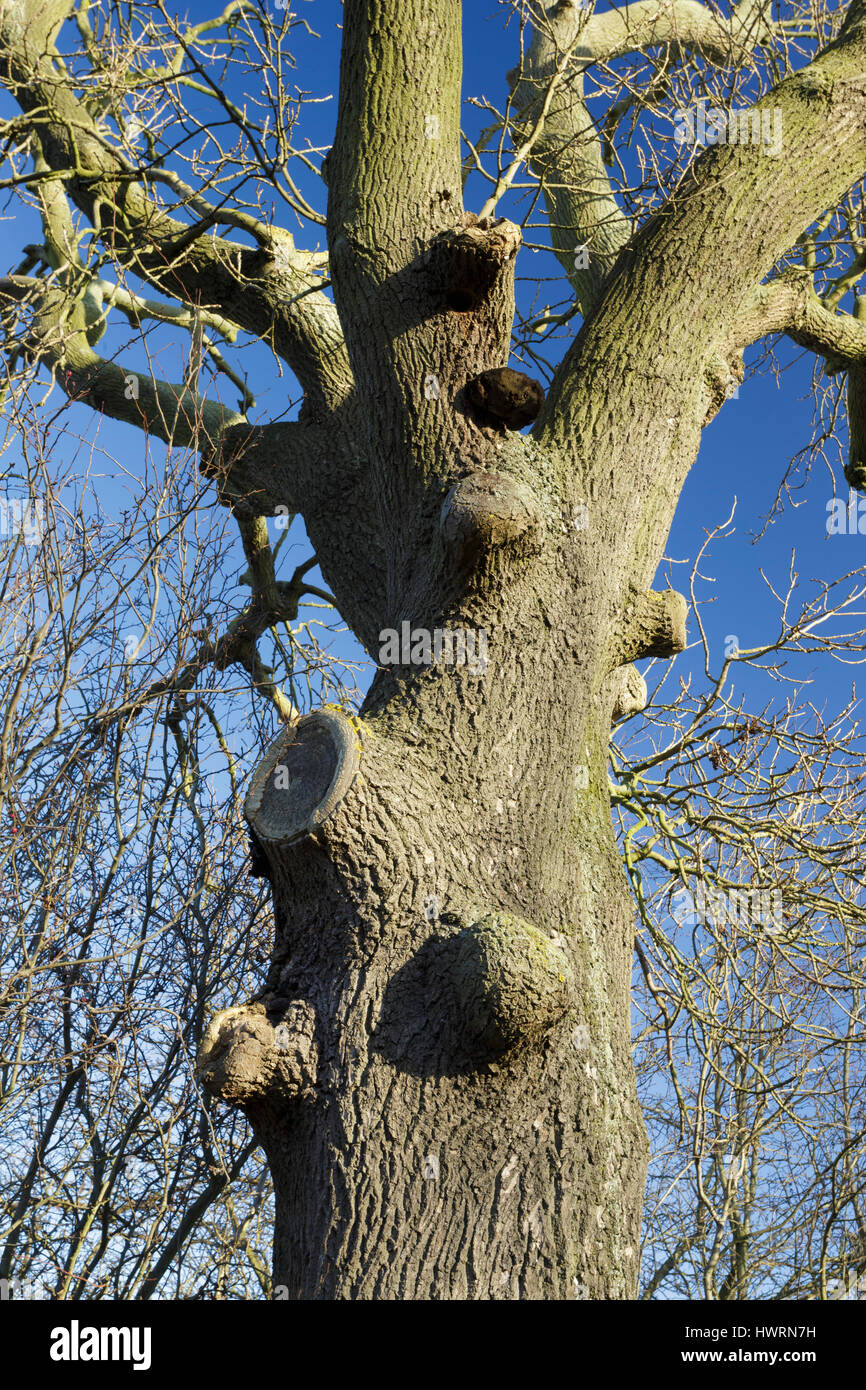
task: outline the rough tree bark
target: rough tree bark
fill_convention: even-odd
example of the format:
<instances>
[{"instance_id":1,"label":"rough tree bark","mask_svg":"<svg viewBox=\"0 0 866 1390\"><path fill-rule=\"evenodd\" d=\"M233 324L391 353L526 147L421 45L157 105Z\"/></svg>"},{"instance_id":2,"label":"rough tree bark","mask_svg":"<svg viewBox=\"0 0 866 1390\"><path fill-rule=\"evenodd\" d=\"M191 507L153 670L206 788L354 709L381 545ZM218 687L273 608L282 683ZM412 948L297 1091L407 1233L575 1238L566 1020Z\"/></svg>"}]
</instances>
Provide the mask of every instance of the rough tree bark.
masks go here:
<instances>
[{"instance_id":1,"label":"rough tree bark","mask_svg":"<svg viewBox=\"0 0 866 1390\"><path fill-rule=\"evenodd\" d=\"M767 99L782 108L786 138L810 156L774 162L752 147L718 150L706 157L692 187L634 240L609 277L530 437L515 436L478 420L466 398L467 382L508 360L517 228L463 214L458 160L459 4L346 5L338 134L329 162L331 271L363 428L366 486L374 496L386 566L373 628L485 629L488 669L474 677L466 666L381 671L353 729L358 770L335 809L302 841L285 842L276 793L267 819L251 819L266 838L281 932L270 987L247 1031L223 1030L215 1047L223 1093L238 1085L272 1164L278 1195L275 1279L299 1298L627 1298L634 1288L646 1142L631 1075L628 1007L633 914L611 830L605 757L620 668L637 657L682 649L685 604L648 591L702 426L718 406L716 365L737 351L736 326L756 285L803 227L864 169L863 28ZM263 1068L274 1024L292 1022L275 1089ZM573 509L586 498L590 525L576 530ZM338 597L351 575L328 571Z\"/></svg>"},{"instance_id":2,"label":"rough tree bark","mask_svg":"<svg viewBox=\"0 0 866 1390\"><path fill-rule=\"evenodd\" d=\"M784 156L747 145L709 149L678 193L632 238L604 189L597 149L587 148L587 196L548 194L558 219L557 251L600 238L592 273L574 286L588 314L529 435L512 432L478 409L468 384L508 361L519 228L463 209L459 142L460 0L346 0L337 135L327 163L329 265L338 322L317 293L276 323L307 396L299 423L255 429L229 421L204 461L237 511L301 510L338 608L374 657L385 628L484 632L487 664L403 664L380 669L357 720L324 710L285 732L258 767L246 809L272 881L278 933L267 987L259 999L214 1018L201 1053L201 1076L215 1094L244 1107L268 1155L277 1194L274 1282L295 1299L470 1299L627 1298L635 1293L646 1142L630 1061L629 995L634 913L611 827L606 755L612 718L641 703L633 660L683 649L686 605L677 594L650 592L683 481L698 452L701 431L742 369L741 349L764 332L786 330L854 362L866 357L866 333L851 320L841 343L838 321L789 285L770 297L760 283L799 234L866 171L866 9L855 2L839 40L762 102L783 112ZM575 39L577 7L542 4L549 26L512 82L529 129L555 60ZM550 137L533 155L549 174L566 148L563 186L579 184L569 129L591 138L577 76L551 109ZM246 323L290 294L289 265L266 247L243 270L255 293L221 308ZM653 41L637 4L632 32L603 15L582 36L594 54L615 54ZM58 91L18 36L20 101L50 112ZM121 201L127 228L148 217L106 173L74 184L76 202ZM699 5L649 7L695 23L700 11L718 46L742 42ZM178 271L192 294L211 272L195 242ZM49 162L67 160L64 112L41 138Z\"/></svg>"}]
</instances>

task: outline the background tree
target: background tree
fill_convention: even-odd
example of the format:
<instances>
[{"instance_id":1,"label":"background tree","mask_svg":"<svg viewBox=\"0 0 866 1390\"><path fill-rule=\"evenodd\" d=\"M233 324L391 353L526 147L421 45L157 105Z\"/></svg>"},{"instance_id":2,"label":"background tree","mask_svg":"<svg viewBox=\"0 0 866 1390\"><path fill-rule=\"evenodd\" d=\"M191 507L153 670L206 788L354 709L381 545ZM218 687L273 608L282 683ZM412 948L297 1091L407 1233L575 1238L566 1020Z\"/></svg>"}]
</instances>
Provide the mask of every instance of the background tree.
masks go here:
<instances>
[{"instance_id":1,"label":"background tree","mask_svg":"<svg viewBox=\"0 0 866 1390\"><path fill-rule=\"evenodd\" d=\"M746 0L727 15L681 0L600 13L568 3L519 6L507 100L460 163L460 4L346 3L335 141L326 157L327 215L300 188L316 150L293 143L300 96L286 91L285 38L299 21L240 1L204 23L180 23L163 5L0 3L0 72L19 110L6 121L8 184L40 217L41 235L3 285L11 377L49 371L69 398L193 452L239 525L250 599L190 654L166 654L159 676L83 721L94 735L163 706L188 787L183 712L202 717L197 691L206 672L239 666L285 726L255 772L245 807L273 888L276 936L268 980L253 1001L215 1015L201 1047L200 1075L212 1094L244 1108L268 1157L276 1194L274 1280L296 1298L624 1297L635 1291L647 1147L628 1039L633 905L610 819L610 721L642 703L633 661L683 650L687 602L672 590L650 590L702 430L741 378L743 349L769 334L785 333L847 379L853 485L860 484L858 365L866 360L863 322L843 307L863 267L859 181L866 171L865 10L860 0L834 15L772 11ZM265 516L302 517L329 597L374 661L388 632L458 633L484 643L485 662L427 661L423 644L379 669L357 717L333 706L304 720L277 675L275 630L296 620L310 565L279 579ZM746 1035L766 1071L778 1045L761 1006L731 1000L724 1028L741 1039L730 1068L713 1040L697 1095L730 1076L743 1113L729 1117L721 1093L693 1135L740 1158L764 1122L753 1071L739 1073ZM522 228L496 214L505 197L542 201L570 300L514 324L514 276ZM253 424L248 386L213 340L262 339L304 391L298 419ZM744 1242L728 1160L719 1175L696 1168L707 1287L744 1288L740 1255L719 1274L723 1241ZM130 320L189 330L182 381L96 348L114 307ZM738 115L714 149L693 148L699 95ZM327 251L300 251L273 211L277 197L305 229L327 226ZM501 372L514 346L543 370L547 393ZM232 70L260 94L253 114L229 94ZM464 209L463 183L474 171L488 191L475 213ZM237 411L223 406L210 383L223 376L241 391ZM551 373L547 363L581 315L580 328ZM766 960L754 945L749 968L764 979Z\"/></svg>"},{"instance_id":2,"label":"background tree","mask_svg":"<svg viewBox=\"0 0 866 1390\"><path fill-rule=\"evenodd\" d=\"M637 1081L651 1137L641 1296L710 1299L864 1297L864 1169L863 1046L862 741L852 703L828 716L798 683L785 692L792 655L817 649L842 661L862 661L861 572L838 584L816 583L808 601L799 597L796 574L780 598L782 618L769 641L729 655L714 669L697 569L689 588L707 684L665 703L665 687L677 663L664 674L644 712L651 739L619 730L612 744L614 807L639 912L635 977ZM749 668L762 668L783 691L756 715L745 713L742 691Z\"/></svg>"},{"instance_id":3,"label":"background tree","mask_svg":"<svg viewBox=\"0 0 866 1390\"><path fill-rule=\"evenodd\" d=\"M78 476L74 451L60 463L39 433L39 397L20 382L11 416L25 449L27 495L39 501L2 542L0 797L4 886L0 962L0 1190L0 1295L69 1299L227 1296L265 1297L270 1289L270 1176L242 1114L215 1105L196 1083L193 1067L207 1012L256 988L271 937L261 885L250 878L235 770L246 751L217 720L220 707L248 694L228 667L190 700L153 695L155 672L192 670L208 615L231 604L231 521L220 509L203 511L202 486L182 450L158 475L148 466L128 476L128 505L114 518L99 500L103 460L91 460L91 476ZM282 635L299 699L308 680L327 698L350 698L333 659L323 668L321 618L310 610ZM249 746L254 749L267 731L250 715Z\"/></svg>"}]
</instances>

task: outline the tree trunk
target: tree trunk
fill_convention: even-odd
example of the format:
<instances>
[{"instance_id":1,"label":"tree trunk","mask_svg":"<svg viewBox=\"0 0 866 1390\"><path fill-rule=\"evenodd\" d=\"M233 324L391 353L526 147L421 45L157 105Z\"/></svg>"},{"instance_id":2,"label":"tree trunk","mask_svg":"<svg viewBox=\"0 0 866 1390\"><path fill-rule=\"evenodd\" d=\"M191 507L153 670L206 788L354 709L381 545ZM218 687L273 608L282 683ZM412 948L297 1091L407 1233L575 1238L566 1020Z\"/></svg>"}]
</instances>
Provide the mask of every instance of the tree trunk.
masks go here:
<instances>
[{"instance_id":1,"label":"tree trunk","mask_svg":"<svg viewBox=\"0 0 866 1390\"><path fill-rule=\"evenodd\" d=\"M432 668L389 691L379 679L351 733L360 746L358 772L337 808L312 834L293 846L269 847L280 936L268 992L254 1017L233 1018L214 1044L221 1095L243 1101L268 1154L278 1195L274 1279L293 1298L518 1298L627 1297L634 1289L646 1145L631 1069L628 1008L633 913L611 829L606 772L606 738L598 737L599 713L550 576L542 593L531 565L503 625L501 594L478 603L472 616L489 624L488 670ZM272 1047L273 1027L285 1049L262 1097L261 1047ZM546 613L558 652L529 645L540 609ZM277 764L305 776L290 747ZM268 793L265 806L276 823L278 794Z\"/></svg>"},{"instance_id":2,"label":"tree trunk","mask_svg":"<svg viewBox=\"0 0 866 1390\"><path fill-rule=\"evenodd\" d=\"M509 431L516 418L489 412L491 372L508 362L518 228L463 213L459 161L459 7L458 3L346 4L338 131L328 162L330 271L353 378L352 398L328 417L307 407L308 440L327 418L331 452L342 446L355 471L339 493L307 490L305 517L327 580L359 637L376 657L402 631L468 633L483 661L426 663L424 650L385 658L357 721L326 711L289 730L260 765L246 809L273 879L278 941L266 993L253 1005L215 1018L201 1055L204 1078L214 1092L245 1107L270 1159L277 1195L274 1282L288 1298L458 1299L626 1298L634 1295L647 1145L630 1060L629 989L634 915L611 826L606 754L612 717L641 700L631 661L683 649L686 605L677 594L648 592L701 431L739 371L740 319L776 257L862 168L861 93L844 78L852 54L830 49L817 87L790 81L775 94L791 138L809 160L780 162L746 146L709 151L683 199L648 222L595 292L599 298L558 373L531 437ZM227 447L222 460L238 492L254 487L273 510L280 465L255 432L244 434L245 459ZM328 540L337 508L382 567L367 586ZM841 112L835 133L814 92ZM852 29L855 68L863 41Z\"/></svg>"},{"instance_id":3,"label":"tree trunk","mask_svg":"<svg viewBox=\"0 0 866 1390\"><path fill-rule=\"evenodd\" d=\"M536 482L562 473L559 461L529 440L465 418L454 462L488 451L497 471L472 469L436 503L438 533L427 551L435 580L411 628L469 633L476 660L380 669L358 720L315 714L277 741L255 776L246 811L271 866L279 939L266 995L253 1008L217 1018L204 1051L206 1081L217 1094L244 1105L269 1156L278 1195L274 1279L293 1298L628 1298L635 1289L646 1144L630 1059L629 992L634 913L611 826L607 770L609 724L620 686L609 674L635 655L679 650L684 643L684 606L675 594L632 596L613 628L608 618L622 576L599 568L605 534L583 526L583 512Z\"/></svg>"}]
</instances>

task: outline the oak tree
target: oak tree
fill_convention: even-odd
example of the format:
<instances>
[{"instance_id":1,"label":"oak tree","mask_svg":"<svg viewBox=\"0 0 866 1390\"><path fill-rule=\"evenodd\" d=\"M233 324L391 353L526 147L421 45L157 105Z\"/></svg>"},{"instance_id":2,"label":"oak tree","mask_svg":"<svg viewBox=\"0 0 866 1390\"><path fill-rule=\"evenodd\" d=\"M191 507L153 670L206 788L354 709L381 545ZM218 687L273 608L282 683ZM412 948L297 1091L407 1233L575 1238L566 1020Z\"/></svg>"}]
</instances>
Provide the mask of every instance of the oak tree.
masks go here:
<instances>
[{"instance_id":1,"label":"oak tree","mask_svg":"<svg viewBox=\"0 0 866 1390\"><path fill-rule=\"evenodd\" d=\"M859 300L843 309L865 266L856 188L866 172L866 4L858 0L831 16L743 0L727 13L691 0L640 0L602 13L570 0L516 5L515 60L485 136L461 151L461 4L456 0L345 0L335 138L322 168L328 212L312 205L292 174L295 149L276 42L297 21L240 0L201 24L181 23L165 6L0 0L0 75L18 110L5 127L14 170L6 184L33 199L44 237L0 286L15 356L42 365L71 399L195 453L243 538L251 597L240 615L146 698L185 697L206 669L241 665L284 722L252 773L245 803L257 869L270 879L276 924L271 966L258 997L213 1017L200 1050L200 1078L214 1096L244 1109L268 1158L276 1193L274 1281L296 1299L625 1298L635 1293L647 1143L631 1058L629 1004L635 909L612 827L608 756L611 724L646 699L634 661L684 649L687 605L680 593L652 588L679 497L707 426L743 375L743 350L770 334L786 334L848 380L852 443L849 482L860 485L865 335ZM302 516L329 595L379 669L357 716L333 705L304 716L274 687L256 644L296 610L306 579L278 580L266 517ZM571 302L558 321L580 326L546 383L510 365L522 228L499 210L520 179L536 191ZM212 340L244 333L265 341L304 391L297 419L250 424L245 387ZM190 370L175 384L95 351L113 307L134 321L181 322L191 333ZM300 224L325 229L328 251L305 249L246 192L251 178L272 185ZM236 61L249 83L258 56L274 118L249 112L220 77ZM647 117L666 127L648 162L621 154L618 131ZM242 388L237 411L200 386L204 363ZM193 109L207 97L238 142L223 152ZM819 279L815 244L829 227L838 271ZM472 208L463 183L486 168L490 195ZM191 131L205 137L182 177L177 150Z\"/></svg>"}]
</instances>

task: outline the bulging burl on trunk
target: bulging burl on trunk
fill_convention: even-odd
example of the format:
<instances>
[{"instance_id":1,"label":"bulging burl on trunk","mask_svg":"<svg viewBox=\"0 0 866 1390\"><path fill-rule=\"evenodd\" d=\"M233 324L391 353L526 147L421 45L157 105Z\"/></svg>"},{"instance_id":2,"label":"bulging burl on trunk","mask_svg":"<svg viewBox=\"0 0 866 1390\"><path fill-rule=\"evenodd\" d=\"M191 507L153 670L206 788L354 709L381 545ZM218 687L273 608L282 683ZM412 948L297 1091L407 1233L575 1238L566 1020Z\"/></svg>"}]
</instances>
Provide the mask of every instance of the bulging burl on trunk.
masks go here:
<instances>
[{"instance_id":1,"label":"bulging burl on trunk","mask_svg":"<svg viewBox=\"0 0 866 1390\"><path fill-rule=\"evenodd\" d=\"M512 430L518 430L536 420L546 397L541 383L523 373L508 367L501 367L482 372L467 383L464 391L465 397L482 423L499 426Z\"/></svg>"},{"instance_id":2,"label":"bulging burl on trunk","mask_svg":"<svg viewBox=\"0 0 866 1390\"><path fill-rule=\"evenodd\" d=\"M458 934L454 976L461 1027L468 1050L479 1056L499 1057L520 1047L536 1044L565 1016L572 1001L574 982L571 964L562 948L530 923L509 913L487 912Z\"/></svg>"},{"instance_id":3,"label":"bulging burl on trunk","mask_svg":"<svg viewBox=\"0 0 866 1390\"><path fill-rule=\"evenodd\" d=\"M373 1033L375 1051L402 1073L433 1077L487 1075L491 1069L525 1065L530 1054L540 1054L557 1030L574 1011L576 992L574 971L565 942L554 932L548 933L511 912L480 904L441 914L437 932L421 944L389 978ZM421 1011L425 1026L418 1026Z\"/></svg>"},{"instance_id":4,"label":"bulging burl on trunk","mask_svg":"<svg viewBox=\"0 0 866 1390\"><path fill-rule=\"evenodd\" d=\"M545 531L543 515L532 489L518 480L500 472L488 471L474 471L458 481L449 491L443 504L440 520L441 535L446 546L460 561L471 561L482 552L509 546L516 546L525 551L535 551L542 545Z\"/></svg>"}]
</instances>

